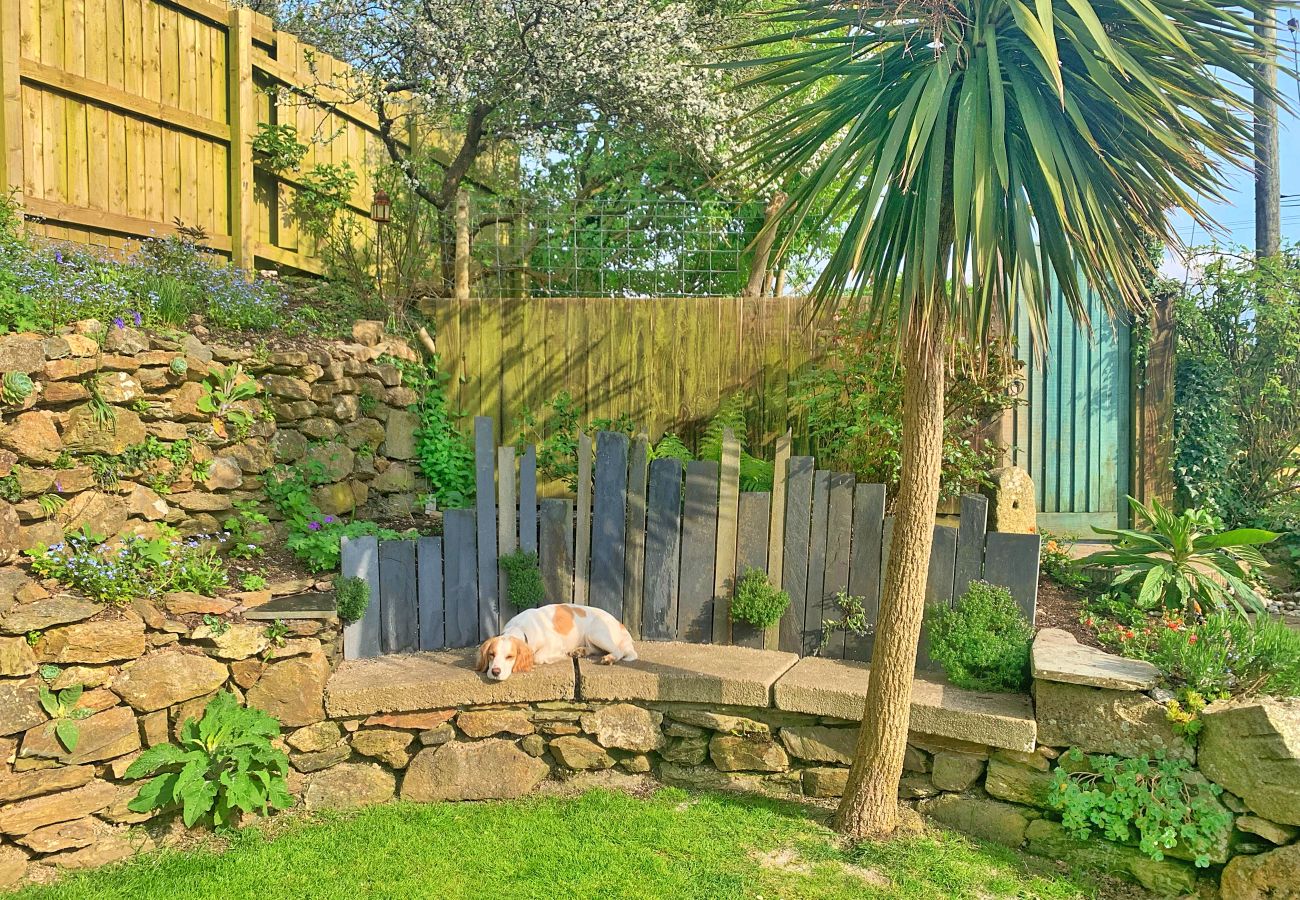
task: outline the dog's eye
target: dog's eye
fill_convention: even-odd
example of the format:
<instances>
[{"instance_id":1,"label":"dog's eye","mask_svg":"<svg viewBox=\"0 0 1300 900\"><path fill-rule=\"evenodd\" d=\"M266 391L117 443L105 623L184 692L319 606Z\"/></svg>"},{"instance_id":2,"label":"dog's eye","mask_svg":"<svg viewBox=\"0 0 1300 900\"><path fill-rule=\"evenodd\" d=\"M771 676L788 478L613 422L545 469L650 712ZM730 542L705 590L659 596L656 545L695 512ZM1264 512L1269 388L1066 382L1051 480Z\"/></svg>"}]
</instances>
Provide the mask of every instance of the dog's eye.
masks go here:
<instances>
[{"instance_id":1,"label":"dog's eye","mask_svg":"<svg viewBox=\"0 0 1300 900\"><path fill-rule=\"evenodd\" d=\"M514 656L507 656L504 658L508 661L514 659Z\"/></svg>"}]
</instances>

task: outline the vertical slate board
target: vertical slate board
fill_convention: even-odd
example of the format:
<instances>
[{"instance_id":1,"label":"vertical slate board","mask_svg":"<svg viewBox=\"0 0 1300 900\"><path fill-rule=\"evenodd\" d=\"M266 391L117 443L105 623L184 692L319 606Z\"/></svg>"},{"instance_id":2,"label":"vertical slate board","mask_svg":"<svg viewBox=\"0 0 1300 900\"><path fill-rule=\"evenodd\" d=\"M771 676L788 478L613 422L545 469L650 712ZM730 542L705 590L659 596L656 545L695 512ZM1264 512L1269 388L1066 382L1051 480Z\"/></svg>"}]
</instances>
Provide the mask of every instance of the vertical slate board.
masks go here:
<instances>
[{"instance_id":1,"label":"vertical slate board","mask_svg":"<svg viewBox=\"0 0 1300 900\"><path fill-rule=\"evenodd\" d=\"M498 517L497 524L498 554L502 556L512 553L517 549L517 507L515 475L516 471L515 452L514 447L500 447L497 452L498 490ZM508 600L508 577L498 564L498 579L500 602L498 633L503 630L506 623L518 612Z\"/></svg>"},{"instance_id":2,"label":"vertical slate board","mask_svg":"<svg viewBox=\"0 0 1300 900\"><path fill-rule=\"evenodd\" d=\"M829 509L829 496L832 472L826 470L818 470L814 472L806 596L801 655L813 655L820 642L823 608L826 601L825 578L827 551L827 532Z\"/></svg>"},{"instance_id":3,"label":"vertical slate board","mask_svg":"<svg viewBox=\"0 0 1300 900\"><path fill-rule=\"evenodd\" d=\"M384 653L398 653L414 651L418 646L418 609L416 561L416 542L411 540L388 540L379 543L379 556L381 627L381 648Z\"/></svg>"},{"instance_id":4,"label":"vertical slate board","mask_svg":"<svg viewBox=\"0 0 1300 900\"><path fill-rule=\"evenodd\" d=\"M957 544L957 552L953 596L954 600L959 599L965 592L971 581L980 579L982 575L987 524L988 499L981 495L966 494L961 497Z\"/></svg>"},{"instance_id":5,"label":"vertical slate board","mask_svg":"<svg viewBox=\"0 0 1300 900\"><path fill-rule=\"evenodd\" d=\"M824 585L824 600L821 611L822 619L836 619L840 613L834 599L841 592L847 591L849 572L853 510L854 477L849 473L834 473L831 477L828 506L827 545ZM837 630L832 635L823 655L829 658L844 658L845 636L843 630Z\"/></svg>"},{"instance_id":6,"label":"vertical slate board","mask_svg":"<svg viewBox=\"0 0 1300 900\"><path fill-rule=\"evenodd\" d=\"M419 650L437 650L447 645L444 621L443 558L443 537L420 537L417 542L417 572L419 643Z\"/></svg>"},{"instance_id":7,"label":"vertical slate board","mask_svg":"<svg viewBox=\"0 0 1300 900\"><path fill-rule=\"evenodd\" d=\"M727 643L731 633L729 612L733 581L736 569L737 529L739 491L740 444L732 429L724 429L720 458L720 478L718 486L718 516L714 568L712 639L713 643Z\"/></svg>"},{"instance_id":8,"label":"vertical slate board","mask_svg":"<svg viewBox=\"0 0 1300 900\"><path fill-rule=\"evenodd\" d=\"M788 430L777 439L774 461L774 480L770 503L770 509L767 570L770 582L779 587L784 581L784 558L785 510L789 461L791 453L792 431ZM779 643L780 623L765 630L764 649L777 649Z\"/></svg>"},{"instance_id":9,"label":"vertical slate board","mask_svg":"<svg viewBox=\"0 0 1300 900\"><path fill-rule=\"evenodd\" d=\"M870 631L864 635L845 635L845 658L869 662L874 642L874 629L877 624L882 576L882 545L884 529L885 487L879 484L857 484L854 495L854 514L848 594L862 598Z\"/></svg>"},{"instance_id":10,"label":"vertical slate board","mask_svg":"<svg viewBox=\"0 0 1300 900\"><path fill-rule=\"evenodd\" d=\"M476 417L475 423L476 509L477 546L478 632L486 638L498 632L500 612L498 581L497 519L494 498L495 494L493 420L487 417Z\"/></svg>"},{"instance_id":11,"label":"vertical slate board","mask_svg":"<svg viewBox=\"0 0 1300 900\"><path fill-rule=\"evenodd\" d=\"M1010 592L1031 624L1035 621L1036 601L1039 572L1039 558L1041 539L1040 535L991 532L986 537L984 579L994 584L1006 587Z\"/></svg>"},{"instance_id":12,"label":"vertical slate board","mask_svg":"<svg viewBox=\"0 0 1300 900\"><path fill-rule=\"evenodd\" d=\"M719 464L711 461L689 461L686 466L686 481L683 518L677 623L677 639L694 643L710 643L713 638L713 610L715 586L716 545L718 526L718 494Z\"/></svg>"},{"instance_id":13,"label":"vertical slate board","mask_svg":"<svg viewBox=\"0 0 1300 900\"><path fill-rule=\"evenodd\" d=\"M526 552L536 553L538 549L538 506L536 471L536 450L534 445L528 445L519 462L519 509L518 524L520 549Z\"/></svg>"},{"instance_id":14,"label":"vertical slate board","mask_svg":"<svg viewBox=\"0 0 1300 900\"><path fill-rule=\"evenodd\" d=\"M629 455L625 566L624 603L623 622L635 640L641 637L645 566L646 510L646 499L648 472L648 437L642 433L632 442Z\"/></svg>"},{"instance_id":15,"label":"vertical slate board","mask_svg":"<svg viewBox=\"0 0 1300 900\"><path fill-rule=\"evenodd\" d=\"M737 554L735 572L736 578L752 568L766 572L768 561L768 541L771 495L767 493L746 492L739 495L737 530ZM762 649L764 645L763 629L745 622L732 621L732 641L734 645Z\"/></svg>"},{"instance_id":16,"label":"vertical slate board","mask_svg":"<svg viewBox=\"0 0 1300 900\"><path fill-rule=\"evenodd\" d=\"M540 510L539 561L547 603L570 603L573 598L573 517L571 500L552 498L541 500Z\"/></svg>"},{"instance_id":17,"label":"vertical slate board","mask_svg":"<svg viewBox=\"0 0 1300 900\"><path fill-rule=\"evenodd\" d=\"M629 439L625 434L601 432L597 434L595 469L595 491L592 524L591 590L588 602L622 619L625 568L626 511Z\"/></svg>"},{"instance_id":18,"label":"vertical slate board","mask_svg":"<svg viewBox=\"0 0 1300 900\"><path fill-rule=\"evenodd\" d=\"M371 601L361 619L346 626L344 633L344 659L357 659L377 656L381 654L380 640L379 563L377 538L371 536L344 538L341 545L341 572L344 577L359 577L368 583Z\"/></svg>"},{"instance_id":19,"label":"vertical slate board","mask_svg":"<svg viewBox=\"0 0 1300 900\"><path fill-rule=\"evenodd\" d=\"M798 653L802 650L807 597L811 510L814 476L814 462L812 457L790 457L786 487L782 587L789 595L791 602L779 624L779 650Z\"/></svg>"},{"instance_id":20,"label":"vertical slate board","mask_svg":"<svg viewBox=\"0 0 1300 900\"><path fill-rule=\"evenodd\" d=\"M586 606L589 596L589 569L591 542L592 462L592 445L590 437L580 432L578 446L578 463L576 525L574 561L574 574L573 603Z\"/></svg>"},{"instance_id":21,"label":"vertical slate board","mask_svg":"<svg viewBox=\"0 0 1300 900\"><path fill-rule=\"evenodd\" d=\"M472 646L479 642L479 627L476 540L476 514L471 509L452 509L444 512L444 556L445 640L447 646L452 648Z\"/></svg>"},{"instance_id":22,"label":"vertical slate board","mask_svg":"<svg viewBox=\"0 0 1300 900\"><path fill-rule=\"evenodd\" d=\"M649 640L674 640L676 636L682 479L682 463L677 459L665 458L652 461L649 466L649 474L645 577L642 631L643 638Z\"/></svg>"},{"instance_id":23,"label":"vertical slate board","mask_svg":"<svg viewBox=\"0 0 1300 900\"><path fill-rule=\"evenodd\" d=\"M950 607L952 603L952 592L956 559L958 536L958 528L941 525L934 525L933 540L927 576L925 602L927 614L933 607ZM936 666L929 656L928 622L924 622L918 652L918 666L932 671Z\"/></svg>"}]
</instances>

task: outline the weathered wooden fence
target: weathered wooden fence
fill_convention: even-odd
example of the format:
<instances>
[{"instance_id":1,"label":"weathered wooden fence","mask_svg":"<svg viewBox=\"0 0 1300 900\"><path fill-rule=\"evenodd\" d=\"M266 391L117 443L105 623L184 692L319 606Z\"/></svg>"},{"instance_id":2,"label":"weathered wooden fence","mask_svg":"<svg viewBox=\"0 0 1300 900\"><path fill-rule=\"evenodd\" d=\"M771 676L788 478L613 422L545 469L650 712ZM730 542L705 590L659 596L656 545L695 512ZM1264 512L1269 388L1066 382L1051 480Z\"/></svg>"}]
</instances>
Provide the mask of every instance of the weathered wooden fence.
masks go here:
<instances>
[{"instance_id":1,"label":"weathered wooden fence","mask_svg":"<svg viewBox=\"0 0 1300 900\"><path fill-rule=\"evenodd\" d=\"M450 377L448 387L453 405L473 415L489 417L506 440L514 440L526 411L537 411L565 391L591 420L627 415L654 438L668 430L689 437L717 411L720 401L742 390L754 403L749 418L769 447L785 429L790 418L789 383L815 354L816 335L806 298L740 298L702 297L698 298L546 298L438 300L434 306L438 349Z\"/></svg>"},{"instance_id":2,"label":"weathered wooden fence","mask_svg":"<svg viewBox=\"0 0 1300 900\"><path fill-rule=\"evenodd\" d=\"M345 653L352 658L399 652L470 646L497 633L514 614L497 560L518 548L538 552L547 601L597 605L621 619L636 639L726 643L869 661L884 571L892 544L892 517L885 516L885 487L856 483L852 475L816 469L812 457L790 455L788 435L778 442L774 491L757 493L739 491L739 443L728 433L720 462L649 459L647 441L607 432L580 439L578 495L573 499L538 499L534 449L496 448L491 420L476 419L477 508L445 511L443 536L378 542L373 538L350 539L343 547L343 574L366 579L373 598L364 618L345 631ZM936 526L927 591L928 605L949 605L979 578L1006 586L1032 621L1037 591L1039 536L986 532L986 498L965 496L958 526ZM729 618L729 601L734 579L751 567L761 569L792 598L784 618L767 633ZM823 649L823 620L841 618L834 598L842 591L862 599L870 627L864 635L836 631Z\"/></svg>"}]
</instances>

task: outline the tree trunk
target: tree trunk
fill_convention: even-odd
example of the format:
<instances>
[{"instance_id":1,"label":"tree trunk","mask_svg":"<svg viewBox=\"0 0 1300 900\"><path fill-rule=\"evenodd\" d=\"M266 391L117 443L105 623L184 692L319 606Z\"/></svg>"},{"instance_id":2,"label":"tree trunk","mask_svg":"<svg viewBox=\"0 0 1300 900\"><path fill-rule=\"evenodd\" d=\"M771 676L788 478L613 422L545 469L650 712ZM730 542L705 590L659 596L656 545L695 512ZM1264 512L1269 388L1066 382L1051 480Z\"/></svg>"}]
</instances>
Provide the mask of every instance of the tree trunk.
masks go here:
<instances>
[{"instance_id":1,"label":"tree trunk","mask_svg":"<svg viewBox=\"0 0 1300 900\"><path fill-rule=\"evenodd\" d=\"M882 839L891 835L898 823L898 796L909 725L911 693L924 610L925 593L939 493L943 442L946 321L940 313L927 329L909 325L903 348L904 377L902 466L891 550L880 602L878 632L875 640L864 714L846 790L835 817L835 828L855 840Z\"/></svg>"}]
</instances>

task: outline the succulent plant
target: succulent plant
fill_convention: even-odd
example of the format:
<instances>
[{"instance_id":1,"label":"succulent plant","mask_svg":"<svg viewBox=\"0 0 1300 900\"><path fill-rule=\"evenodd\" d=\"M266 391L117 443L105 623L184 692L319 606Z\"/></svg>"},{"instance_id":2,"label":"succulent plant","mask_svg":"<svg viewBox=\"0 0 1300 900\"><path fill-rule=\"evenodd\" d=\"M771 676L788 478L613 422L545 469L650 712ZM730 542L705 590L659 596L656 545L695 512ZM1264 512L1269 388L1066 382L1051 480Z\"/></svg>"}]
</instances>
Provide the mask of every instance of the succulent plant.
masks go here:
<instances>
[{"instance_id":1,"label":"succulent plant","mask_svg":"<svg viewBox=\"0 0 1300 900\"><path fill-rule=\"evenodd\" d=\"M177 375L182 375L186 373L188 369L188 363L186 359L178 356L173 358L170 363L170 368L173 373Z\"/></svg>"},{"instance_id":2,"label":"succulent plant","mask_svg":"<svg viewBox=\"0 0 1300 900\"><path fill-rule=\"evenodd\" d=\"M19 372L8 372L3 377L0 387L0 392L3 396L4 401L11 404L19 404L26 400L35 391L35 386L32 380L27 374Z\"/></svg>"}]
</instances>

